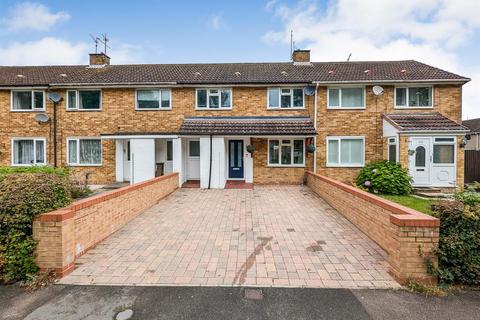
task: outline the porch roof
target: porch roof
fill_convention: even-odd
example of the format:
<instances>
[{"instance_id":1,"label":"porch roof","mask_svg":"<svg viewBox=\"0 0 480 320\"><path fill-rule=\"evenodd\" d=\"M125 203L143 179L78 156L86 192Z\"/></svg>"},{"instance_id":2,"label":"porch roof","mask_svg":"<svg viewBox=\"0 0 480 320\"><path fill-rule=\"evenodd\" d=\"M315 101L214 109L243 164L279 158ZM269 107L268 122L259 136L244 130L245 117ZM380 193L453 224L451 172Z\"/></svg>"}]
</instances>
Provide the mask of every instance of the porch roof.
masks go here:
<instances>
[{"instance_id":1,"label":"porch roof","mask_svg":"<svg viewBox=\"0 0 480 320\"><path fill-rule=\"evenodd\" d=\"M452 132L465 133L469 131L468 128L446 117L439 113L428 113L424 114L384 114L383 118L400 132L408 133L423 132Z\"/></svg>"},{"instance_id":2,"label":"porch roof","mask_svg":"<svg viewBox=\"0 0 480 320\"><path fill-rule=\"evenodd\" d=\"M287 135L294 136L316 136L316 131L313 123L309 116L283 117L265 117L191 117L185 118L183 123L180 128L179 133L185 135L231 135L254 136L283 136Z\"/></svg>"}]
</instances>

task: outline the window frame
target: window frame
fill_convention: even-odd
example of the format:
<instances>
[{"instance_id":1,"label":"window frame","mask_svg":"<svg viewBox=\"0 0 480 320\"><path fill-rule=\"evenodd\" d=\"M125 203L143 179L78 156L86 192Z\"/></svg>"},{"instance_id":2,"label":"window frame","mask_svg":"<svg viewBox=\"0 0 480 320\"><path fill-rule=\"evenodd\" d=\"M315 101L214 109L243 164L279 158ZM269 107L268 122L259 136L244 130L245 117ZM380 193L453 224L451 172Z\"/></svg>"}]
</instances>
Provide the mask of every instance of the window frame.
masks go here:
<instances>
[{"instance_id":1,"label":"window frame","mask_svg":"<svg viewBox=\"0 0 480 320\"><path fill-rule=\"evenodd\" d=\"M18 167L44 166L48 164L47 157L47 139L43 137L13 137L11 140L11 166ZM34 147L34 157L35 163L31 164L16 164L14 161L15 145L14 141L22 141L25 140L31 140L35 143L33 143ZM36 163L36 141L43 141L44 145L44 153L43 151L44 162L42 163Z\"/></svg>"},{"instance_id":2,"label":"window frame","mask_svg":"<svg viewBox=\"0 0 480 320\"><path fill-rule=\"evenodd\" d=\"M66 162L68 166L73 167L99 167L103 166L103 150L102 141L101 137L91 137L86 136L82 137L68 137L66 140ZM80 156L80 140L99 140L100 142L100 163L96 164L82 164L79 162ZM76 141L77 145L76 147L77 159L77 163L70 163L69 158L70 153L69 150L69 141Z\"/></svg>"},{"instance_id":3,"label":"window frame","mask_svg":"<svg viewBox=\"0 0 480 320\"><path fill-rule=\"evenodd\" d=\"M22 89L16 89L10 90L10 111L15 112L45 112L46 110L46 97L45 90L41 89L29 88L24 88ZM14 109L14 92L31 92L32 96L31 101L32 105L32 109ZM34 108L34 93L36 92L41 92L43 96L42 102L43 102L41 110L40 108Z\"/></svg>"},{"instance_id":4,"label":"window frame","mask_svg":"<svg viewBox=\"0 0 480 320\"><path fill-rule=\"evenodd\" d=\"M365 144L365 136L328 136L326 139L326 157L325 159L326 167L343 167L356 168L360 168L365 166L365 155L366 151ZM362 141L363 148L362 156L362 160L361 164L342 164L341 161L341 140L351 140L353 139ZM334 140L338 141L338 149L339 147L338 154L338 163L329 163L328 159L329 151L329 141L332 141L330 140Z\"/></svg>"},{"instance_id":5,"label":"window frame","mask_svg":"<svg viewBox=\"0 0 480 320\"><path fill-rule=\"evenodd\" d=\"M362 110L366 109L366 86L364 85L350 85L348 86L328 86L327 89L327 109L336 110ZM363 91L363 106L355 107L342 107L342 95L341 91L345 88L346 89L357 88L361 88ZM330 89L339 89L339 106L330 106Z\"/></svg>"},{"instance_id":6,"label":"window frame","mask_svg":"<svg viewBox=\"0 0 480 320\"><path fill-rule=\"evenodd\" d=\"M452 167L456 167L457 159L457 141L456 137L448 136L435 136L437 137L433 137L432 141L431 160L431 165L435 167L446 167L444 166ZM453 146L454 148L453 153L454 151L453 158L453 163L435 163L434 160L434 150L436 145L442 145ZM437 139L453 139L450 141L437 141Z\"/></svg>"},{"instance_id":7,"label":"window frame","mask_svg":"<svg viewBox=\"0 0 480 320\"><path fill-rule=\"evenodd\" d=\"M306 151L305 142L306 138L302 138L298 137L299 138L278 137L280 138L268 138L267 145L267 166L270 167L306 167ZM291 148L291 164L282 164L281 161L282 157L281 153L282 145L288 145L282 143L282 140L289 140ZM294 164L294 140L302 140L303 153L302 164ZM270 163L270 141L278 141L279 153L279 163Z\"/></svg>"},{"instance_id":8,"label":"window frame","mask_svg":"<svg viewBox=\"0 0 480 320\"><path fill-rule=\"evenodd\" d=\"M232 110L233 108L233 89L230 87L198 87L196 88L195 89L195 110L204 111L213 111ZM218 90L219 92L219 107L217 108L211 108L210 105L209 100L210 94L210 90ZM221 107L221 91L223 90L228 90L230 93L230 107ZM201 90L206 90L207 92L206 99L206 103L207 103L206 107L198 107L198 91Z\"/></svg>"},{"instance_id":9,"label":"window frame","mask_svg":"<svg viewBox=\"0 0 480 320\"><path fill-rule=\"evenodd\" d=\"M303 89L303 87L297 87L293 86L295 87L268 87L267 90L267 110L301 110L306 108L305 93ZM291 107L281 107L281 103L282 89L288 89L291 91L290 96L291 103ZM295 89L301 89L302 91L302 105L301 107L297 107L293 106L293 90ZM270 90L278 90L278 101L279 103L277 107L270 107Z\"/></svg>"},{"instance_id":10,"label":"window frame","mask_svg":"<svg viewBox=\"0 0 480 320\"><path fill-rule=\"evenodd\" d=\"M161 87L157 88L136 88L135 91L135 110L138 111L165 111L172 110L172 89L170 88L164 88ZM138 91L146 91L144 90L149 90L153 91L154 90L159 92L159 107L157 108L139 108L138 105ZM169 102L169 106L167 107L161 107L161 101L162 103L161 96L161 92L164 91L168 91L170 96Z\"/></svg>"},{"instance_id":11,"label":"window frame","mask_svg":"<svg viewBox=\"0 0 480 320\"><path fill-rule=\"evenodd\" d=\"M83 88L81 89L67 89L66 92L66 110L69 111L92 112L98 111L102 111L103 107L103 93L101 88ZM100 99L99 108L97 109L80 109L79 106L79 92L82 91L99 91L100 93ZM76 94L76 107L74 108L69 108L70 100L69 93L71 92L75 92Z\"/></svg>"},{"instance_id":12,"label":"window frame","mask_svg":"<svg viewBox=\"0 0 480 320\"><path fill-rule=\"evenodd\" d=\"M432 84L410 84L408 85L403 85L395 86L394 89L394 108L397 109L433 109L435 104L434 99L435 91L434 93L435 86ZM431 88L431 106L410 106L408 105L409 101L409 88ZM397 89L406 89L406 104L405 106L399 105L397 105Z\"/></svg>"},{"instance_id":13,"label":"window frame","mask_svg":"<svg viewBox=\"0 0 480 320\"><path fill-rule=\"evenodd\" d=\"M387 160L391 161L390 158L390 147L391 145L395 145L395 160L393 160L397 163L399 162L398 149L398 138L396 137L387 137Z\"/></svg>"}]
</instances>

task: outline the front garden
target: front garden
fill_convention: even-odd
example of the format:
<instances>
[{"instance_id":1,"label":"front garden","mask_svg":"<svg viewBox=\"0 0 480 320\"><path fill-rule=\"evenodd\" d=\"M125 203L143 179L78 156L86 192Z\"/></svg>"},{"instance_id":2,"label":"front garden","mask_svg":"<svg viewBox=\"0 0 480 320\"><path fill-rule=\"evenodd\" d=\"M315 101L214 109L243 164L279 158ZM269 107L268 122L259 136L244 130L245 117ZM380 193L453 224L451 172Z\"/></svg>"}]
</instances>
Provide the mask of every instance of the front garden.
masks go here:
<instances>
[{"instance_id":1,"label":"front garden","mask_svg":"<svg viewBox=\"0 0 480 320\"><path fill-rule=\"evenodd\" d=\"M439 247L436 253L438 257L438 267L431 264L429 260L425 261L431 273L437 276L441 284L451 284L480 285L480 194L473 188L467 188L454 194L452 199L437 201L419 198L411 195L412 188L411 181L407 171L398 164L390 161L378 161L365 166L357 177L356 185L360 188L366 190L384 198L438 218L440 219Z\"/></svg>"},{"instance_id":2,"label":"front garden","mask_svg":"<svg viewBox=\"0 0 480 320\"><path fill-rule=\"evenodd\" d=\"M21 167L17 168L7 167L0 167L0 282L26 281L32 278L38 271L34 256L36 244L32 237L32 224L35 216L69 205L76 198L84 197L90 193L89 189L70 174L68 170L64 168L40 167Z\"/></svg>"}]
</instances>

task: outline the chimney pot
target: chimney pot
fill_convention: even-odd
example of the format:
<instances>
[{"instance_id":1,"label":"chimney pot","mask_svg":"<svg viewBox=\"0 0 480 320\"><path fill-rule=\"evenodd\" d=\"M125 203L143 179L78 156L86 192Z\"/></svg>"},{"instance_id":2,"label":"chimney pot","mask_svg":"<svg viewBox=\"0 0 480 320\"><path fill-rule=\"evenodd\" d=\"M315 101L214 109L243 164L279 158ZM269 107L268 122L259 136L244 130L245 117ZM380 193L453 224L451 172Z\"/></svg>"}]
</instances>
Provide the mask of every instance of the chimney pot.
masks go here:
<instances>
[{"instance_id":1,"label":"chimney pot","mask_svg":"<svg viewBox=\"0 0 480 320\"><path fill-rule=\"evenodd\" d=\"M89 54L90 60L89 58L90 66L109 65L110 65L110 57L106 55L106 54L102 52L103 53L93 53Z\"/></svg>"},{"instance_id":2,"label":"chimney pot","mask_svg":"<svg viewBox=\"0 0 480 320\"><path fill-rule=\"evenodd\" d=\"M301 50L297 49L293 51L292 58L293 62L304 62L309 63L310 61L310 50Z\"/></svg>"}]
</instances>

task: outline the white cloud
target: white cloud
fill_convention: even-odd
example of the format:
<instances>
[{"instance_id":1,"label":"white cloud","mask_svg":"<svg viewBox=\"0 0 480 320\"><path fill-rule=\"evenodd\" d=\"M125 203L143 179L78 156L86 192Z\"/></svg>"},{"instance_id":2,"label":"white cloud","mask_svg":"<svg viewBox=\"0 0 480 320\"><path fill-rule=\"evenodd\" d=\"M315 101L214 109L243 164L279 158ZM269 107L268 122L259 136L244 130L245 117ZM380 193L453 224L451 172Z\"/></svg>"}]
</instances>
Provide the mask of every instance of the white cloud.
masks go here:
<instances>
[{"instance_id":1,"label":"white cloud","mask_svg":"<svg viewBox=\"0 0 480 320\"><path fill-rule=\"evenodd\" d=\"M26 2L18 4L10 10L9 15L3 19L3 25L10 31L30 30L43 31L47 31L57 23L63 21L70 19L70 15L67 13L62 11L54 13L51 12L50 9L43 5L38 3Z\"/></svg>"},{"instance_id":2,"label":"white cloud","mask_svg":"<svg viewBox=\"0 0 480 320\"><path fill-rule=\"evenodd\" d=\"M223 28L224 27L224 23L223 18L221 14L216 14L216 13L210 15L208 23L211 28L215 30L219 30Z\"/></svg>"},{"instance_id":3,"label":"white cloud","mask_svg":"<svg viewBox=\"0 0 480 320\"><path fill-rule=\"evenodd\" d=\"M290 30L294 30L295 43L312 50L312 59L320 61L334 61L345 60L351 52L353 60L384 60L415 59L453 72L472 77L473 81L465 86L464 95L464 116L480 116L480 109L476 109L480 102L477 92L480 92L480 65L474 68L462 64L458 56L458 51L469 45L472 37L480 28L480 0L425 0L417 1L395 0L384 1L370 0L338 0L329 2L323 7L319 7L315 1L302 1L297 6L291 7L281 3L274 3L270 6L285 26L280 30L276 30L266 33L263 38L265 42L289 44L290 38Z\"/></svg>"}]
</instances>

